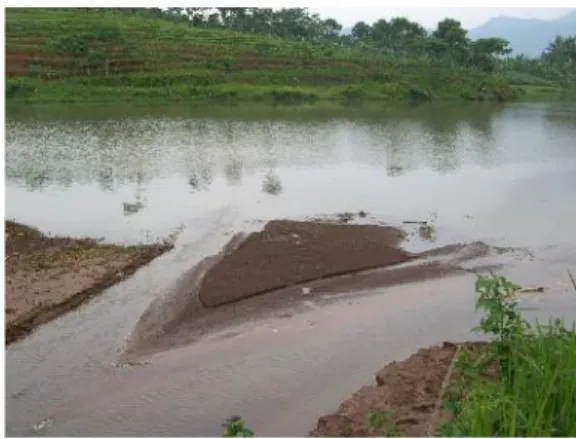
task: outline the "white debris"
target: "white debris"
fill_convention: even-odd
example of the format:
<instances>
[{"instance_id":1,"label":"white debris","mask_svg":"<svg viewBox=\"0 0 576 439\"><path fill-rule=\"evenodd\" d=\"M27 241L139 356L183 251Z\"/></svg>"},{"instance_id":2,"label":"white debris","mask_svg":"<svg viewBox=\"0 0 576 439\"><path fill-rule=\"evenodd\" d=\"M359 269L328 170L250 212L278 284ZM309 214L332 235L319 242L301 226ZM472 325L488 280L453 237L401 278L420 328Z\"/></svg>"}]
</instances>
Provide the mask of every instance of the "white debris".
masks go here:
<instances>
[{"instance_id":1,"label":"white debris","mask_svg":"<svg viewBox=\"0 0 576 439\"><path fill-rule=\"evenodd\" d=\"M53 421L52 420L51 418L46 418L37 424L32 427L36 432L41 431L51 426Z\"/></svg>"}]
</instances>

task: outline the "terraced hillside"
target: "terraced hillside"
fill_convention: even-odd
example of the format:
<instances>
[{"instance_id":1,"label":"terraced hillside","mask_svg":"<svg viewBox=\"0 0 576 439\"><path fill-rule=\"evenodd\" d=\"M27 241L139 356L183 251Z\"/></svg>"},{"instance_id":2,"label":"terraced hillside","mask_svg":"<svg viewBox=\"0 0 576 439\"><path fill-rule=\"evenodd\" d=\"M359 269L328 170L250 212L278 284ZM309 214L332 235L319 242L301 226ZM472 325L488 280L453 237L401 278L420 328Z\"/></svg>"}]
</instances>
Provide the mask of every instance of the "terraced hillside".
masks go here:
<instances>
[{"instance_id":1,"label":"terraced hillside","mask_svg":"<svg viewBox=\"0 0 576 439\"><path fill-rule=\"evenodd\" d=\"M473 99L507 100L514 97L514 92L501 78L471 69L446 65L434 60L396 59L352 48L323 46L251 33L238 33L227 29L200 28L159 19L128 15L102 10L74 9L13 9L6 9L6 48L7 98L34 101L61 101L153 98L184 99L202 99L209 98L295 100L304 99Z\"/></svg>"}]
</instances>

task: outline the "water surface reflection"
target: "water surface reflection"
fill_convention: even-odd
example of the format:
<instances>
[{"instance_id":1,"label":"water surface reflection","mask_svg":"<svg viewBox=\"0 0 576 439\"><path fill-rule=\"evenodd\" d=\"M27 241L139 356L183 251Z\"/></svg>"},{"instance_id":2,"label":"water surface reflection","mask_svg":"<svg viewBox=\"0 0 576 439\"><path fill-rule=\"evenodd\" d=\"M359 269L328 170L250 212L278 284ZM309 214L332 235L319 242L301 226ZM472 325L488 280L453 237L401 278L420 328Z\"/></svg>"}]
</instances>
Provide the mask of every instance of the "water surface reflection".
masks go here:
<instances>
[{"instance_id":1,"label":"water surface reflection","mask_svg":"<svg viewBox=\"0 0 576 439\"><path fill-rule=\"evenodd\" d=\"M135 108L120 115L103 106L66 112L35 109L28 117L17 112L8 117L6 147L7 215L55 233L100 237L119 242L134 242L167 236L173 229L206 212L229 205L238 206L248 219L363 210L396 217L421 217L438 210L441 219L455 226L465 216L502 217L510 223L520 220L516 212L526 197L532 197L535 180L548 208L542 221L559 212L573 219L575 205L568 197L575 180L575 160L576 110L571 106L546 104L519 104L508 106L482 105L433 105L413 108L307 112L267 109L268 119L257 111L223 108L201 112L192 108L149 109ZM537 200L532 215L543 215ZM498 209L502 203L516 207Z\"/></svg>"}]
</instances>

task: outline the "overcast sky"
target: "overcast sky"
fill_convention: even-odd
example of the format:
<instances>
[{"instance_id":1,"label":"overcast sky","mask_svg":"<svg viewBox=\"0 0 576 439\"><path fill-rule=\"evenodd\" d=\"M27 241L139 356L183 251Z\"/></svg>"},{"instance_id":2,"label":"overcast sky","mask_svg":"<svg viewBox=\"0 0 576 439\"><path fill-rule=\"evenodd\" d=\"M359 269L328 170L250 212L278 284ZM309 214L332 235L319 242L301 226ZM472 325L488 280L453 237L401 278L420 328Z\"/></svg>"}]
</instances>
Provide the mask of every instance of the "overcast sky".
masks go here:
<instances>
[{"instance_id":1,"label":"overcast sky","mask_svg":"<svg viewBox=\"0 0 576 439\"><path fill-rule=\"evenodd\" d=\"M454 18L460 21L464 27L468 29L479 26L491 18L497 16L502 15L526 18L553 19L563 16L571 11L567 8L446 8L375 8L371 7L343 8L327 7L325 8L309 8L311 13L317 13L326 18L334 18L345 27L349 27L360 21L364 21L370 24L381 17L387 19L397 16L403 16L420 23L427 28L433 28L441 20L447 17Z\"/></svg>"}]
</instances>

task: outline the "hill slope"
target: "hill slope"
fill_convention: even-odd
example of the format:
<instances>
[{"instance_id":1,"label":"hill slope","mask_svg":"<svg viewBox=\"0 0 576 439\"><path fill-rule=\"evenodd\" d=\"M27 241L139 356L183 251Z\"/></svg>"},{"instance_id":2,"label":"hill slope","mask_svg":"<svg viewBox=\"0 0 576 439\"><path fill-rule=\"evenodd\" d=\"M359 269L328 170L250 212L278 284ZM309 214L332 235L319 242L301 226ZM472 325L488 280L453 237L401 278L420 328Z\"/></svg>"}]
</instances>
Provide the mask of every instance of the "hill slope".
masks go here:
<instances>
[{"instance_id":1,"label":"hill slope","mask_svg":"<svg viewBox=\"0 0 576 439\"><path fill-rule=\"evenodd\" d=\"M576 11L555 20L526 19L501 16L493 18L481 26L470 30L469 37L473 39L492 37L496 36L508 40L515 54L522 54L532 57L539 57L548 44L558 35L566 37L576 35Z\"/></svg>"},{"instance_id":2,"label":"hill slope","mask_svg":"<svg viewBox=\"0 0 576 439\"><path fill-rule=\"evenodd\" d=\"M30 8L26 9L6 9L6 48L7 98L37 101L109 100L149 98L160 99L270 99L274 100L341 99L492 99L505 100L514 96L514 92L497 77L437 60L395 59L373 52L364 52L352 48L323 46L251 33L239 33L231 30L193 27L183 23L175 23L160 19L126 15L103 10Z\"/></svg>"}]
</instances>

